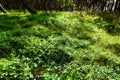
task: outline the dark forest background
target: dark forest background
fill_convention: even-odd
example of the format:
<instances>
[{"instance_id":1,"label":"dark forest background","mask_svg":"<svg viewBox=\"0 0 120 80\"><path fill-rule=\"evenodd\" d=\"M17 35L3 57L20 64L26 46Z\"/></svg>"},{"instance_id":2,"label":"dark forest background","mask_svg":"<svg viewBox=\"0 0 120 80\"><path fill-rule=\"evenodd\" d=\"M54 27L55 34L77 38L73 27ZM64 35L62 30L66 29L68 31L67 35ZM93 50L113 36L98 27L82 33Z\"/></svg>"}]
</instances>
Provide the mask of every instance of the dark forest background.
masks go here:
<instances>
[{"instance_id":1,"label":"dark forest background","mask_svg":"<svg viewBox=\"0 0 120 80\"><path fill-rule=\"evenodd\" d=\"M71 11L75 10L79 11L83 10L92 12L90 11L116 11L114 12L118 11L116 12L120 11L120 0L0 0L0 3L5 9L10 10L17 10L15 9L19 10L17 9L23 10L28 9L29 12L31 10L29 9L37 10L41 10L48 11L46 10L55 11Z\"/></svg>"}]
</instances>

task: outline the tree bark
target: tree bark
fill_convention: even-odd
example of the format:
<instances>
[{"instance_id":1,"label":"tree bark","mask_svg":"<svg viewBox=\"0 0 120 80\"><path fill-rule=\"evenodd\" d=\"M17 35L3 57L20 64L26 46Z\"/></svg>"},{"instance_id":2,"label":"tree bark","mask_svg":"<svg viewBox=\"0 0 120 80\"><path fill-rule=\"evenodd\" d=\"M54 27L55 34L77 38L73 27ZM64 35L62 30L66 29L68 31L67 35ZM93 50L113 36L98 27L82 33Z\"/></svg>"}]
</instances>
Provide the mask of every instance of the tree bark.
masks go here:
<instances>
[{"instance_id":1,"label":"tree bark","mask_svg":"<svg viewBox=\"0 0 120 80\"><path fill-rule=\"evenodd\" d=\"M115 11L117 11L118 3L119 5L119 0L116 1L114 12Z\"/></svg>"},{"instance_id":2,"label":"tree bark","mask_svg":"<svg viewBox=\"0 0 120 80\"><path fill-rule=\"evenodd\" d=\"M1 4L0 2L0 11L1 9L3 13L7 13L7 12Z\"/></svg>"},{"instance_id":3,"label":"tree bark","mask_svg":"<svg viewBox=\"0 0 120 80\"><path fill-rule=\"evenodd\" d=\"M24 0L17 0L21 5L22 3L22 6L26 9L32 14L36 14L37 12L29 7L26 1Z\"/></svg>"}]
</instances>

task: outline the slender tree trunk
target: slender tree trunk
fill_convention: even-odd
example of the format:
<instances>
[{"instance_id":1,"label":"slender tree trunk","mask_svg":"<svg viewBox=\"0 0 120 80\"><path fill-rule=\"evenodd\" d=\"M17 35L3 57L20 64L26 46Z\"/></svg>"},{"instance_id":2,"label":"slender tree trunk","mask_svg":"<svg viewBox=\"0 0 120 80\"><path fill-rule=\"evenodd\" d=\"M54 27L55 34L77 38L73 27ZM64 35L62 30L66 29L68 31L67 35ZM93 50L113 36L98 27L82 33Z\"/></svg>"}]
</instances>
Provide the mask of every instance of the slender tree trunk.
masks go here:
<instances>
[{"instance_id":1,"label":"slender tree trunk","mask_svg":"<svg viewBox=\"0 0 120 80\"><path fill-rule=\"evenodd\" d=\"M46 12L47 11L46 4L47 4L47 0L44 0L43 4L43 8Z\"/></svg>"},{"instance_id":2,"label":"slender tree trunk","mask_svg":"<svg viewBox=\"0 0 120 80\"><path fill-rule=\"evenodd\" d=\"M3 13L7 13L7 12L1 4L0 2L0 11L1 9Z\"/></svg>"},{"instance_id":3,"label":"slender tree trunk","mask_svg":"<svg viewBox=\"0 0 120 80\"><path fill-rule=\"evenodd\" d=\"M120 9L120 0L118 6L117 10L119 13Z\"/></svg>"},{"instance_id":4,"label":"slender tree trunk","mask_svg":"<svg viewBox=\"0 0 120 80\"><path fill-rule=\"evenodd\" d=\"M114 11L117 11L118 3L119 5L119 0L117 0L115 6Z\"/></svg>"},{"instance_id":5,"label":"slender tree trunk","mask_svg":"<svg viewBox=\"0 0 120 80\"><path fill-rule=\"evenodd\" d=\"M25 0L17 0L21 5L22 3L22 6L26 9L32 14L36 14L36 11L30 8Z\"/></svg>"},{"instance_id":6,"label":"slender tree trunk","mask_svg":"<svg viewBox=\"0 0 120 80\"><path fill-rule=\"evenodd\" d=\"M106 1L102 1L101 4L101 11L103 12L105 7L106 7L107 2Z\"/></svg>"}]
</instances>

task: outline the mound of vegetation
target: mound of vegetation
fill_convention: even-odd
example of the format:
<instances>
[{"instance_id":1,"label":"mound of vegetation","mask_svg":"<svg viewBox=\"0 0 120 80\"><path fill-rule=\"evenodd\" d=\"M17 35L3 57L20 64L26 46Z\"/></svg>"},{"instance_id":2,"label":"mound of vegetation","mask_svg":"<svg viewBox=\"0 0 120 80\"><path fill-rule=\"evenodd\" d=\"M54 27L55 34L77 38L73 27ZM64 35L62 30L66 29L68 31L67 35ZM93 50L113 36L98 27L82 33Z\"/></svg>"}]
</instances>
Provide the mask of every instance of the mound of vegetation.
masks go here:
<instances>
[{"instance_id":1,"label":"mound of vegetation","mask_svg":"<svg viewBox=\"0 0 120 80\"><path fill-rule=\"evenodd\" d=\"M14 79L19 80L24 80L28 79L33 80L33 79L38 80L90 80L113 80L111 79L119 80L120 78L120 22L120 17L119 13L98 13L94 14L83 12L39 12L39 14L31 15L27 13L25 14L21 12L11 12L13 13L5 14L0 14L0 70L0 77L1 79L10 80Z\"/></svg>"}]
</instances>

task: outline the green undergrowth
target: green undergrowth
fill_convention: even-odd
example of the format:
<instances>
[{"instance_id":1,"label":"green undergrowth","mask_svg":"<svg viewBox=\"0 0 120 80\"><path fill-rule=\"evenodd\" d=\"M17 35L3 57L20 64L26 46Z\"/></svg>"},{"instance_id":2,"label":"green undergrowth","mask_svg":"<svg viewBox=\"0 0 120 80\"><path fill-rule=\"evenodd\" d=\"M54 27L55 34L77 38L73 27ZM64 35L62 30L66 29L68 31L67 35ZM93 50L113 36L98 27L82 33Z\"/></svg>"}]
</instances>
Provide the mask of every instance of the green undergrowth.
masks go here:
<instances>
[{"instance_id":1,"label":"green undergrowth","mask_svg":"<svg viewBox=\"0 0 120 80\"><path fill-rule=\"evenodd\" d=\"M13 13L4 14L0 13L0 78L4 80L60 80L119 80L120 78L120 17L119 13L95 13L93 14L85 12L39 12L35 15L31 15L27 13L25 14L21 12L11 12Z\"/></svg>"}]
</instances>

